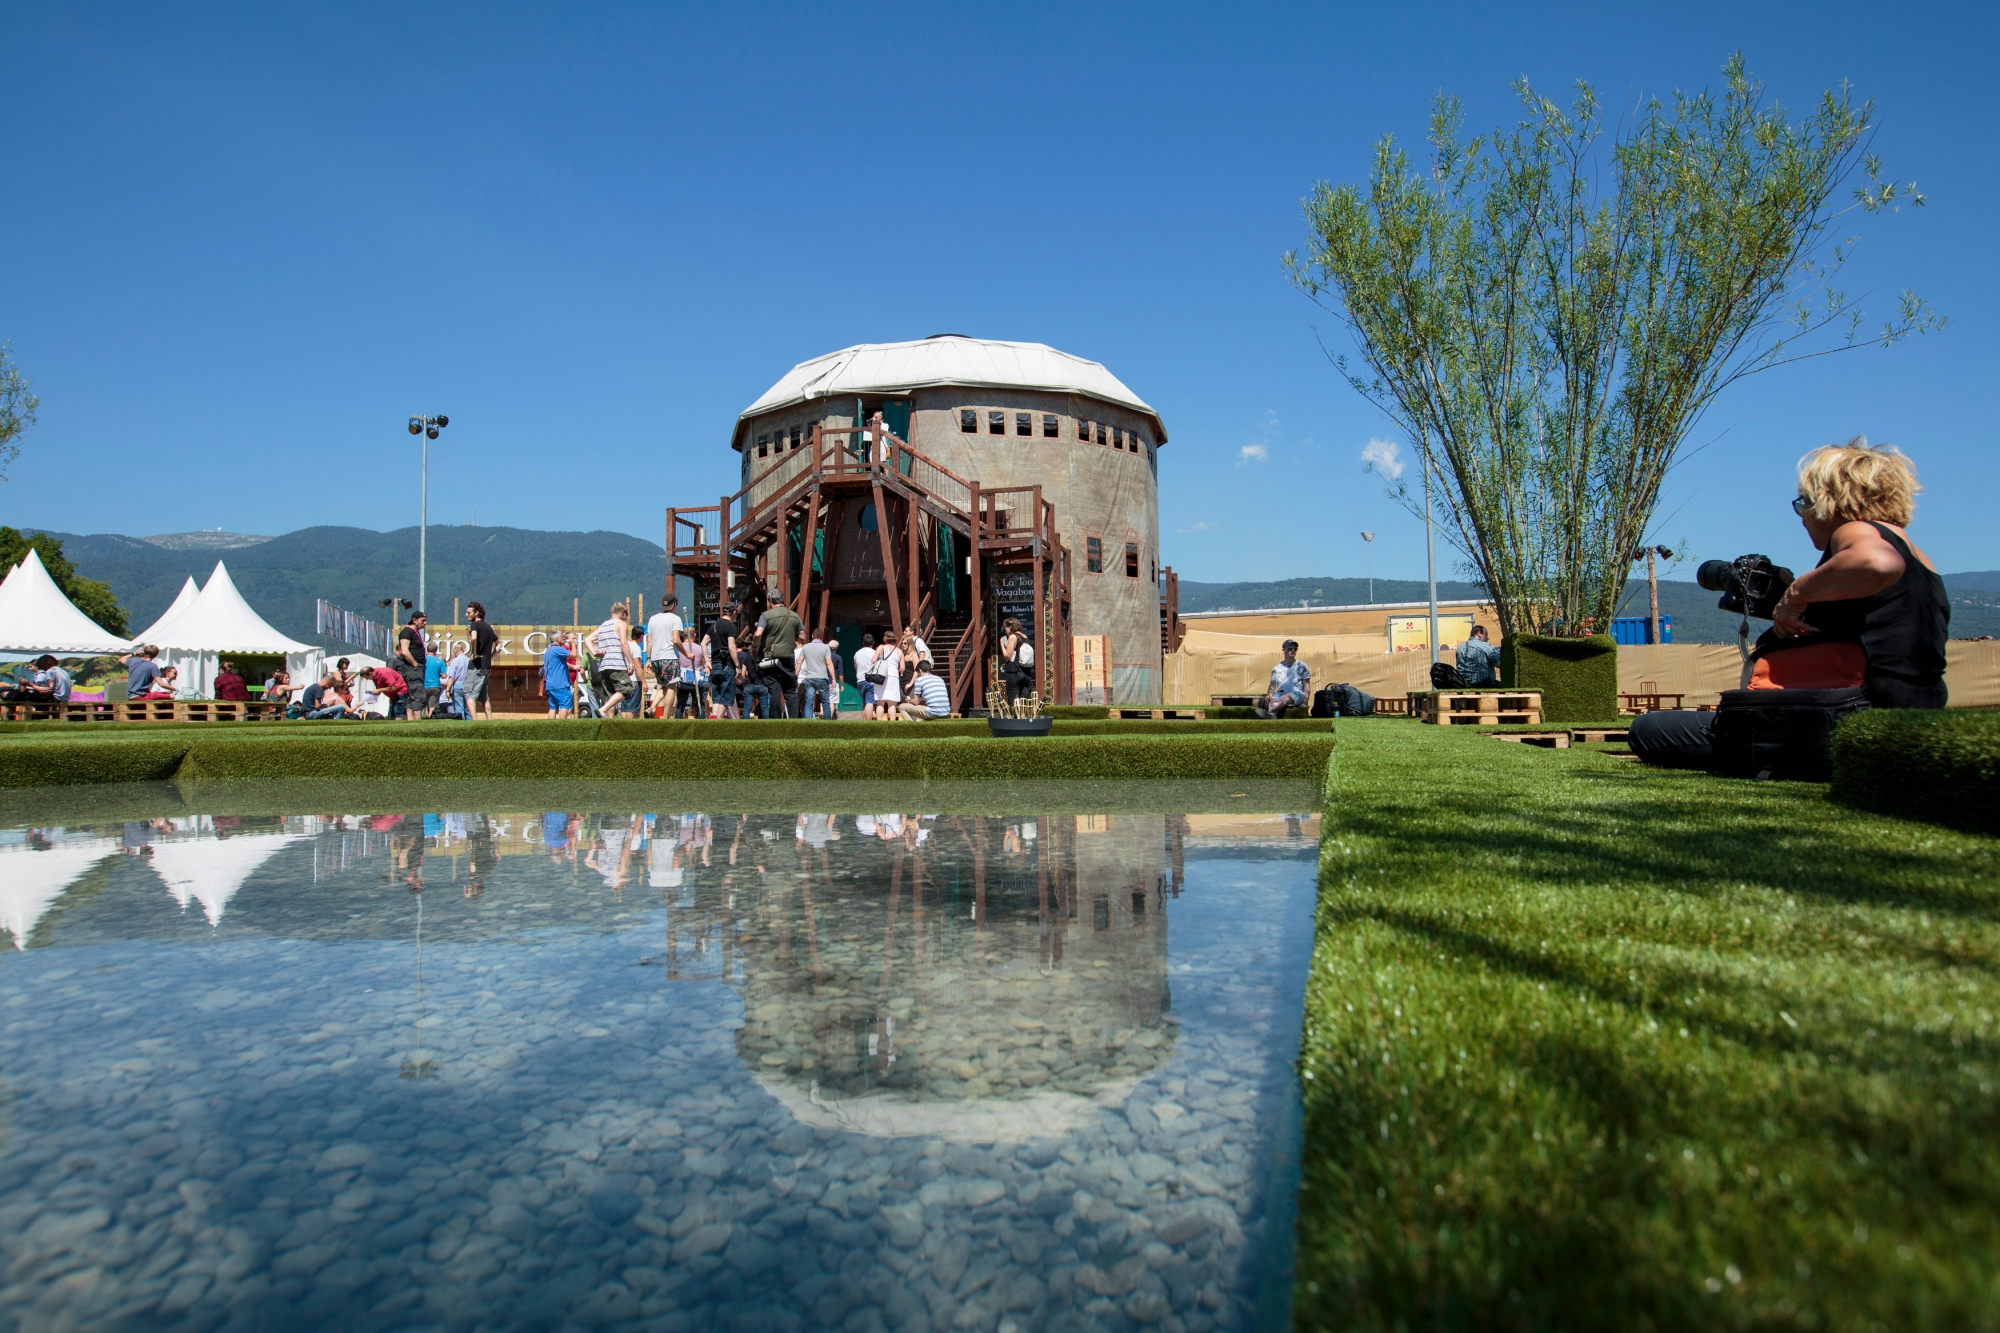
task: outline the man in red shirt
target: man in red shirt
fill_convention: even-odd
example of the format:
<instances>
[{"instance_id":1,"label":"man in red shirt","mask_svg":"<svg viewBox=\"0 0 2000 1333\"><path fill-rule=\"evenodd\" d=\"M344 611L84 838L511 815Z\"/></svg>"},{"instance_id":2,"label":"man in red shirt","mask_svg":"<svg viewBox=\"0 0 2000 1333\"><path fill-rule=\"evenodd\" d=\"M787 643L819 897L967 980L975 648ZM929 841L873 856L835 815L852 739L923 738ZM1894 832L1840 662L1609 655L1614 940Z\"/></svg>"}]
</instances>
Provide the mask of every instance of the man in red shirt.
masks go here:
<instances>
[{"instance_id":1,"label":"man in red shirt","mask_svg":"<svg viewBox=\"0 0 2000 1333\"><path fill-rule=\"evenodd\" d=\"M394 719L406 716L406 703L409 686L402 673L385 666L372 670L371 676L372 683L379 692L389 696L391 701L390 718Z\"/></svg>"}]
</instances>

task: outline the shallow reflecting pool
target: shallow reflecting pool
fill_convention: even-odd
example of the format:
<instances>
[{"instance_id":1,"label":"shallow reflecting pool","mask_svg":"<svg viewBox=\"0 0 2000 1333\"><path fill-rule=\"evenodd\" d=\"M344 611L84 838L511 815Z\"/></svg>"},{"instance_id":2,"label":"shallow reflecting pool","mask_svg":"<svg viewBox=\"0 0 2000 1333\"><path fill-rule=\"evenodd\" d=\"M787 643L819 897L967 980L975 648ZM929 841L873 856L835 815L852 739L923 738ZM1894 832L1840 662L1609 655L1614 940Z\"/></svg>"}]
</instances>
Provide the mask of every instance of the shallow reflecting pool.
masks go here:
<instances>
[{"instance_id":1,"label":"shallow reflecting pool","mask_svg":"<svg viewBox=\"0 0 2000 1333\"><path fill-rule=\"evenodd\" d=\"M1144 792L1060 788L712 787L649 803L630 794L488 785L454 809L450 790L376 787L310 813L309 792L135 789L116 800L0 811L0 1126L0 1323L24 1329L255 1328L1231 1329L1282 1326L1287 1315L1297 1103L1292 1066L1309 945L1317 826L1309 790L1150 784Z\"/></svg>"}]
</instances>

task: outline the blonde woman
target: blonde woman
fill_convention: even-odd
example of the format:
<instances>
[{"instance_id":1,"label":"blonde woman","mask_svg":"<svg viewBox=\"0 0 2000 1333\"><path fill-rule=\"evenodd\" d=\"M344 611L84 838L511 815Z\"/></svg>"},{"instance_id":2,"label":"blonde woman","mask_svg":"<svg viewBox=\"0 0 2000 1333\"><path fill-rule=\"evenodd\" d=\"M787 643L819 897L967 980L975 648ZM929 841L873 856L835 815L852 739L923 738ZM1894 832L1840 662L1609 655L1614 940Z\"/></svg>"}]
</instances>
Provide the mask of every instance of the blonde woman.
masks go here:
<instances>
[{"instance_id":1,"label":"blonde woman","mask_svg":"<svg viewBox=\"0 0 2000 1333\"><path fill-rule=\"evenodd\" d=\"M1920 487L1911 460L1892 447L1873 448L1860 436L1846 444L1819 448L1801 459L1793 509L1821 556L1815 568L1793 580L1773 610L1773 629L1759 641L1759 655L1799 642L1858 645L1866 661L1863 694L1874 708L1941 709L1948 703L1944 675L1949 606L1942 578L1907 533ZM1715 714L1677 710L1645 714L1633 721L1630 744L1646 762L1675 766L1708 766Z\"/></svg>"}]
</instances>

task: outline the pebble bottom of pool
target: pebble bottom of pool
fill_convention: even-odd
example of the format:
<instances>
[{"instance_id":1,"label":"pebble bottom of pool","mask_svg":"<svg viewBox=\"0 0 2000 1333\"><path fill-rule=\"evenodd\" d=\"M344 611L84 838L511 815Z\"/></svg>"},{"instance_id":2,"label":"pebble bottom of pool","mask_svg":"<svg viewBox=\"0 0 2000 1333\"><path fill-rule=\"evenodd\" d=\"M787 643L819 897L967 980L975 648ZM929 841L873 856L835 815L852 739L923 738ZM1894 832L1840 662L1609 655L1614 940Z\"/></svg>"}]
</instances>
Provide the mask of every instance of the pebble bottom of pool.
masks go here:
<instances>
[{"instance_id":1,"label":"pebble bottom of pool","mask_svg":"<svg viewBox=\"0 0 2000 1333\"><path fill-rule=\"evenodd\" d=\"M1279 1328L1288 1322L1298 1111L1294 1066L1312 919L1317 818L1233 811L1038 815L1016 787L1011 813L926 815L914 793L901 814L549 811L170 816L0 830L0 1326L23 1330L304 1329L1188 1330Z\"/></svg>"}]
</instances>

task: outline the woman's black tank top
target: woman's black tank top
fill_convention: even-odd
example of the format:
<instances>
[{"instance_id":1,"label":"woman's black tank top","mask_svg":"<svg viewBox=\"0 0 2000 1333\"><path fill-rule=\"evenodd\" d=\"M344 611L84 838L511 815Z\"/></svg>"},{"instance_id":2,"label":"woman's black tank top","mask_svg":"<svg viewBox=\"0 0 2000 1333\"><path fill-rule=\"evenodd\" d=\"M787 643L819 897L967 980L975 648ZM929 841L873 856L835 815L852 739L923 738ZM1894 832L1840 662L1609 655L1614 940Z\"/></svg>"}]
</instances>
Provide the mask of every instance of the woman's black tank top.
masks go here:
<instances>
[{"instance_id":1,"label":"woman's black tank top","mask_svg":"<svg viewBox=\"0 0 2000 1333\"><path fill-rule=\"evenodd\" d=\"M1860 642L1868 660L1866 694L1872 706L1880 708L1945 708L1948 694L1943 681L1950 607L1943 580L1918 559L1904 538L1882 523L1871 524L1897 551L1905 563L1905 573L1889 587L1869 597L1810 603L1801 618L1818 629L1823 640Z\"/></svg>"}]
</instances>

